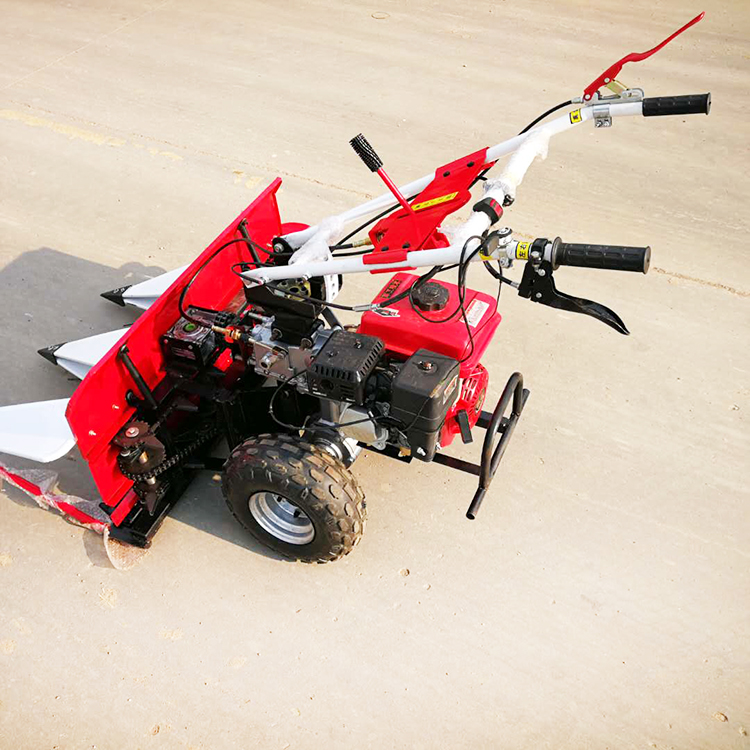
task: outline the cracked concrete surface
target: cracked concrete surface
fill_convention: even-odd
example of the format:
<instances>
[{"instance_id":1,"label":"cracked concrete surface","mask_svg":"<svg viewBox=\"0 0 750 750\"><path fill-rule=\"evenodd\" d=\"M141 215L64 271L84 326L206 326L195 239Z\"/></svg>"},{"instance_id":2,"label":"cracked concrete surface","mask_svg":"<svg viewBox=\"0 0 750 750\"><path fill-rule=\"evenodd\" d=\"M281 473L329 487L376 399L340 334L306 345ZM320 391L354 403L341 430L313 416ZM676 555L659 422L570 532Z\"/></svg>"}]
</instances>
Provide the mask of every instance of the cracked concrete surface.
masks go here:
<instances>
[{"instance_id":1,"label":"cracked concrete surface","mask_svg":"<svg viewBox=\"0 0 750 750\"><path fill-rule=\"evenodd\" d=\"M368 496L369 524L362 545L334 566L309 567L280 563L258 551L232 519L211 476L195 481L140 566L125 574L110 568L98 538L29 503L10 487L0 492L0 748L483 748L750 748L750 546L749 472L750 274L747 261L749 14L746 2L726 2L651 60L624 68L620 79L653 95L713 92L712 116L622 120L607 132L582 127L553 140L547 161L532 167L506 220L521 236L653 246L654 272L645 277L568 268L556 274L560 289L611 305L633 331L628 339L589 319L537 306L502 292L503 323L486 358L494 399L512 370L522 370L532 394L496 481L476 523L463 518L473 481L437 465L402 466L368 454L354 466ZM380 192L378 183L351 153L347 140L364 131L399 183L516 132L544 109L578 92L617 57L652 46L694 15L680 3L482 2L459 5L442 0L278 3L115 0L108 4L4 1L0 5L0 327L1 404L68 396L76 384L36 356L36 348L127 325L137 313L106 304L97 294L183 264L197 253L277 174L284 178L279 204L286 219L313 222ZM55 463L64 491L94 496L85 463L76 454ZM349 278L342 302L371 299L382 278ZM475 268L469 285L492 292L490 277ZM473 459L477 445L455 451Z\"/></svg>"}]
</instances>

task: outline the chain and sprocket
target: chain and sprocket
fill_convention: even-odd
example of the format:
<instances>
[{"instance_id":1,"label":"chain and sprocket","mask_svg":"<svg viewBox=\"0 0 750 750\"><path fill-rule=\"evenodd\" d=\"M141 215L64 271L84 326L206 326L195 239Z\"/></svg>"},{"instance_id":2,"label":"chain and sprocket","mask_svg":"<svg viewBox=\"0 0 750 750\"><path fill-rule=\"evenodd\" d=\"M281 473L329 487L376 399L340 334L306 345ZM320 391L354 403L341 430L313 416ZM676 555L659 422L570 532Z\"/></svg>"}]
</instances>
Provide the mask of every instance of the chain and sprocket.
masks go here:
<instances>
[{"instance_id":1,"label":"chain and sprocket","mask_svg":"<svg viewBox=\"0 0 750 750\"><path fill-rule=\"evenodd\" d=\"M156 507L168 489L168 482L157 482L157 478L179 465L200 447L218 435L220 431L217 427L211 427L203 431L187 444L173 452L167 458L165 445L154 434L155 426L151 426L144 422L134 421L124 426L112 442L122 449L117 459L119 471L126 477L134 482L134 491L145 504L150 514L154 513Z\"/></svg>"},{"instance_id":2,"label":"chain and sprocket","mask_svg":"<svg viewBox=\"0 0 750 750\"><path fill-rule=\"evenodd\" d=\"M186 446L178 450L170 456L162 460L155 465L143 471L131 471L132 462L122 455L118 456L118 465L124 476L135 481L145 481L149 479L154 479L166 471L178 465L193 452L206 442L216 436L219 432L218 428L212 428L199 436ZM136 444L135 450L146 449L145 443Z\"/></svg>"}]
</instances>

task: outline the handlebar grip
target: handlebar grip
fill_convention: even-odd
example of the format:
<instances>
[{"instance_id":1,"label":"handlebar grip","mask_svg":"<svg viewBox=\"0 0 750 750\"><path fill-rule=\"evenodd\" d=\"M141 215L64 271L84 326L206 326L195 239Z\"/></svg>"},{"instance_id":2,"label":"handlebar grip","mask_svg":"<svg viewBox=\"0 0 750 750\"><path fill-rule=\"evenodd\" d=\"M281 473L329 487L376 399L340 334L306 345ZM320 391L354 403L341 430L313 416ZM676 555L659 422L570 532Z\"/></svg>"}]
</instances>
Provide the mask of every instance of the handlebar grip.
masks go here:
<instances>
[{"instance_id":1,"label":"handlebar grip","mask_svg":"<svg viewBox=\"0 0 750 750\"><path fill-rule=\"evenodd\" d=\"M561 265L647 273L649 268L651 251L650 247L636 247L564 243L556 240L553 244L551 258L553 269Z\"/></svg>"},{"instance_id":2,"label":"handlebar grip","mask_svg":"<svg viewBox=\"0 0 750 750\"><path fill-rule=\"evenodd\" d=\"M711 93L666 97L656 97L644 98L642 104L642 113L644 117L695 114L709 114L711 105Z\"/></svg>"},{"instance_id":3,"label":"handlebar grip","mask_svg":"<svg viewBox=\"0 0 750 750\"><path fill-rule=\"evenodd\" d=\"M362 133L360 133L350 140L350 145L367 167L373 172L377 172L383 165L382 161Z\"/></svg>"}]
</instances>

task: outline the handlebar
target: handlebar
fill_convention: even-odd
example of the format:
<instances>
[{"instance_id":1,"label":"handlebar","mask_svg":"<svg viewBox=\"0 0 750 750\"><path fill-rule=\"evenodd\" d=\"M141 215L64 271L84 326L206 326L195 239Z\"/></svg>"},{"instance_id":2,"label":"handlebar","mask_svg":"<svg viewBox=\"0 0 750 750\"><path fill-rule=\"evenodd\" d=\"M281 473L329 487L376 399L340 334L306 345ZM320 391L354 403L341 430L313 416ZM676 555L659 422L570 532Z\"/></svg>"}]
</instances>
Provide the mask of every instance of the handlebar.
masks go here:
<instances>
[{"instance_id":1,"label":"handlebar","mask_svg":"<svg viewBox=\"0 0 750 750\"><path fill-rule=\"evenodd\" d=\"M554 270L562 265L646 273L649 268L651 251L650 247L634 247L607 245L577 244L563 243L558 236L553 242L550 254L550 260Z\"/></svg>"},{"instance_id":2,"label":"handlebar","mask_svg":"<svg viewBox=\"0 0 750 750\"><path fill-rule=\"evenodd\" d=\"M696 114L709 114L711 105L711 93L699 94L665 97L654 97L644 98L642 104L642 112L644 117L677 115Z\"/></svg>"}]
</instances>

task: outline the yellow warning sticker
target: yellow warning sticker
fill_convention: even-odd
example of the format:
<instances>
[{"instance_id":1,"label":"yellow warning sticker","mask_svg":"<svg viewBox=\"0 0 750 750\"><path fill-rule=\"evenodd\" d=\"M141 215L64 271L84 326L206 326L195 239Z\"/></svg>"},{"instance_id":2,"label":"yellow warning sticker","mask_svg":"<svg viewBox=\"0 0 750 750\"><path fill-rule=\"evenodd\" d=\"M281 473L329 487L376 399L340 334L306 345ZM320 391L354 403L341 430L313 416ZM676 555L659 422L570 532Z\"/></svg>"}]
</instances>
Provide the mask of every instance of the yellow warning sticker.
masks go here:
<instances>
[{"instance_id":1,"label":"yellow warning sticker","mask_svg":"<svg viewBox=\"0 0 750 750\"><path fill-rule=\"evenodd\" d=\"M458 195L458 192L451 193L422 202L412 204L413 211L418 211L453 200Z\"/></svg>"},{"instance_id":2,"label":"yellow warning sticker","mask_svg":"<svg viewBox=\"0 0 750 750\"><path fill-rule=\"evenodd\" d=\"M529 249L532 242L518 242L515 255L516 259L527 260L529 256Z\"/></svg>"},{"instance_id":3,"label":"yellow warning sticker","mask_svg":"<svg viewBox=\"0 0 750 750\"><path fill-rule=\"evenodd\" d=\"M577 109L569 113L569 116L571 124L575 124L582 121L581 109Z\"/></svg>"}]
</instances>

